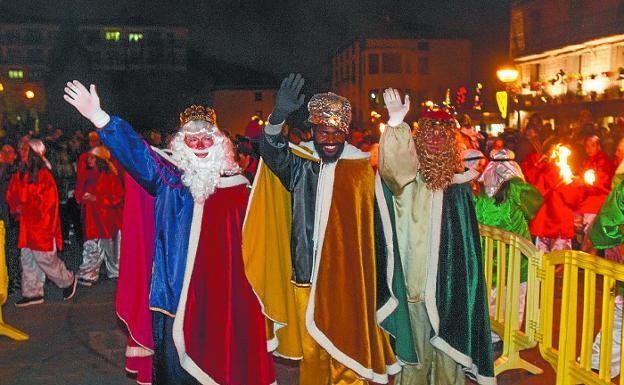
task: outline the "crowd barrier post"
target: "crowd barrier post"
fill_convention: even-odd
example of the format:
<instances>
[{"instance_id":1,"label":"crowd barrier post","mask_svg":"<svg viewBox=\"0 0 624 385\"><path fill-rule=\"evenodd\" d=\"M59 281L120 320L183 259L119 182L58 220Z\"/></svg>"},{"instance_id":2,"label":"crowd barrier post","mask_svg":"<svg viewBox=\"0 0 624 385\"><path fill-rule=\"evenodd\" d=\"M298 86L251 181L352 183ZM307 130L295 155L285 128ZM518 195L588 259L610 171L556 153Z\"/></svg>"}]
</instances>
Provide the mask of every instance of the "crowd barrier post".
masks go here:
<instances>
[{"instance_id":1,"label":"crowd barrier post","mask_svg":"<svg viewBox=\"0 0 624 385\"><path fill-rule=\"evenodd\" d=\"M21 341L27 340L30 337L25 333L5 323L2 314L2 306L6 301L8 290L8 279L5 249L5 226L3 221L0 221L0 336L3 335L14 340Z\"/></svg>"}]
</instances>

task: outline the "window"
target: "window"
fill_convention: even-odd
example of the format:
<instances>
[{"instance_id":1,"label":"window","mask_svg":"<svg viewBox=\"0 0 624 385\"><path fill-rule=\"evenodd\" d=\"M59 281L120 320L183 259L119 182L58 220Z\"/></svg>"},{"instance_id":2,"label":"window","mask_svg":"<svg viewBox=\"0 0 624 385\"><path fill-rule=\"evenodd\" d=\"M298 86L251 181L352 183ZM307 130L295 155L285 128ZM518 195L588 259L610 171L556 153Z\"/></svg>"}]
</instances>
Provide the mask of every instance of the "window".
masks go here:
<instances>
[{"instance_id":1,"label":"window","mask_svg":"<svg viewBox=\"0 0 624 385\"><path fill-rule=\"evenodd\" d=\"M429 74L429 62L428 57L419 57L418 60L418 73L421 74Z\"/></svg>"},{"instance_id":2,"label":"window","mask_svg":"<svg viewBox=\"0 0 624 385\"><path fill-rule=\"evenodd\" d=\"M143 35L142 33L129 33L128 38L130 43L131 42L138 42L142 40L144 36Z\"/></svg>"},{"instance_id":3,"label":"window","mask_svg":"<svg viewBox=\"0 0 624 385\"><path fill-rule=\"evenodd\" d=\"M371 74L378 74L379 72L379 55L377 54L369 54L368 57L368 73Z\"/></svg>"},{"instance_id":4,"label":"window","mask_svg":"<svg viewBox=\"0 0 624 385\"><path fill-rule=\"evenodd\" d=\"M382 64L383 73L392 74L398 74L402 72L401 55L396 53L384 53L382 56L383 61Z\"/></svg>"},{"instance_id":5,"label":"window","mask_svg":"<svg viewBox=\"0 0 624 385\"><path fill-rule=\"evenodd\" d=\"M355 63L353 60L351 63L351 83L355 83L355 72L356 66L355 68Z\"/></svg>"},{"instance_id":6,"label":"window","mask_svg":"<svg viewBox=\"0 0 624 385\"><path fill-rule=\"evenodd\" d=\"M263 101L263 97L262 92L255 92L254 94L254 98L256 102L260 102Z\"/></svg>"},{"instance_id":7,"label":"window","mask_svg":"<svg viewBox=\"0 0 624 385\"><path fill-rule=\"evenodd\" d=\"M8 73L9 78L12 79L23 79L24 76L23 71L24 70L9 70Z\"/></svg>"},{"instance_id":8,"label":"window","mask_svg":"<svg viewBox=\"0 0 624 385\"><path fill-rule=\"evenodd\" d=\"M108 41L119 41L121 37L121 32L117 31L109 31L105 32L105 39Z\"/></svg>"},{"instance_id":9,"label":"window","mask_svg":"<svg viewBox=\"0 0 624 385\"><path fill-rule=\"evenodd\" d=\"M419 41L418 44L418 50L421 51L429 51L430 47L429 46L429 42L427 41Z\"/></svg>"}]
</instances>

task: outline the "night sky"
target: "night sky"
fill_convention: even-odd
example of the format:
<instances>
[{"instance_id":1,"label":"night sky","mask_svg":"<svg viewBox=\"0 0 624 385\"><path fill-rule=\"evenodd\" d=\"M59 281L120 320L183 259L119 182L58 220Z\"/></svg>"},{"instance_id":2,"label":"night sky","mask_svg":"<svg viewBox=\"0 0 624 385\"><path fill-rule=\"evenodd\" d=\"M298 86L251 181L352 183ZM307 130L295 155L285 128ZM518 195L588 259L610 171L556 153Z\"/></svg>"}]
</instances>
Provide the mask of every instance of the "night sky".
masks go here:
<instances>
[{"instance_id":1,"label":"night sky","mask_svg":"<svg viewBox=\"0 0 624 385\"><path fill-rule=\"evenodd\" d=\"M494 77L494 68L507 58L509 9L511 0L479 0L429 1L407 0L386 1L372 0L315 0L305 1L263 0L225 0L207 1L195 0L177 1L143 0L112 1L94 0L79 1L65 0L0 0L3 21L11 22L11 18L56 21L71 18L81 21L139 24L154 22L188 27L190 34L190 47L229 62L246 65L281 76L289 71L300 71L309 77L318 75L321 66L326 65L331 54L340 46L353 38L364 33L378 34L387 29L388 24L398 26L407 31L423 31L443 36L464 37L474 40L475 80L487 82Z\"/></svg>"}]
</instances>

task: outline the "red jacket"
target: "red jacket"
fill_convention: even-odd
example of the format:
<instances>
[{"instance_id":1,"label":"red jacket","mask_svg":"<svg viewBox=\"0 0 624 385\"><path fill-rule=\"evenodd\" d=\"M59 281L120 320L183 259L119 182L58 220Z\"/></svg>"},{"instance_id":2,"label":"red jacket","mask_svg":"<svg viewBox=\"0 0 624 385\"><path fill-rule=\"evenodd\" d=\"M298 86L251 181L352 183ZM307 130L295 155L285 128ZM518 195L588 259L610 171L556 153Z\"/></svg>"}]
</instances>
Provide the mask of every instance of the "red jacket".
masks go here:
<instances>
[{"instance_id":1,"label":"red jacket","mask_svg":"<svg viewBox=\"0 0 624 385\"><path fill-rule=\"evenodd\" d=\"M37 182L32 184L28 183L28 173L17 172L11 177L7 191L6 198L11 214L15 215L19 209L19 230L18 248L27 248L38 251L52 251L56 248L61 251L63 242L60 224L58 194L57 187L51 172L46 168L42 168L39 172Z\"/></svg>"},{"instance_id":2,"label":"red jacket","mask_svg":"<svg viewBox=\"0 0 624 385\"><path fill-rule=\"evenodd\" d=\"M100 239L112 239L121 227L122 214L121 207L123 196L123 188L118 176L112 172L107 172L103 173L94 168L87 170L85 182L80 196L76 196L77 201L81 204L82 208L83 220L85 232L84 234L85 240ZM96 199L94 202L82 199L82 195L87 192L94 195Z\"/></svg>"},{"instance_id":3,"label":"red jacket","mask_svg":"<svg viewBox=\"0 0 624 385\"><path fill-rule=\"evenodd\" d=\"M534 164L530 166L528 163L523 163L527 171L527 180L530 180L544 197L544 202L530 223L529 229L532 236L551 238L573 239L575 233L574 226L574 214L577 210L584 197L584 192L580 183L576 180L570 184L564 184L559 172L559 168L551 160L543 163Z\"/></svg>"},{"instance_id":4,"label":"red jacket","mask_svg":"<svg viewBox=\"0 0 624 385\"><path fill-rule=\"evenodd\" d=\"M612 162L604 152L600 151L595 155L585 160L581 176L581 179L586 171L591 169L595 170L596 180L592 186L583 184L585 197L579 207L577 212L582 213L587 213L598 214L611 189L611 180L615 170Z\"/></svg>"}]
</instances>

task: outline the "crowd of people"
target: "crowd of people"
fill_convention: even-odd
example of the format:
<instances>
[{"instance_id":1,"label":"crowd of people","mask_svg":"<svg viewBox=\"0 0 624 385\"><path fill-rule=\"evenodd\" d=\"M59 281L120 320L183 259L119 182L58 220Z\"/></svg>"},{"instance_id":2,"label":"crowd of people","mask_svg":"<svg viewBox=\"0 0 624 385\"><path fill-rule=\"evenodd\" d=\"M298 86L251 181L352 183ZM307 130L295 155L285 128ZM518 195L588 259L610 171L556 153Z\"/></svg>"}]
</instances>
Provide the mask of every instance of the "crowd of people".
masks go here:
<instances>
[{"instance_id":1,"label":"crowd of people","mask_svg":"<svg viewBox=\"0 0 624 385\"><path fill-rule=\"evenodd\" d=\"M607 130L595 126L585 111L572 132L559 136L535 114L522 132L489 138L474 128L468 115L457 117L440 107L426 110L413 128L403 121L410 109L409 97L389 88L383 95L389 118L381 135L351 129L352 108L348 100L331 92L313 95L307 104L308 118L299 128L289 128L285 121L304 104L303 77L292 74L282 82L266 126L247 127L247 136L232 137L218 126L214 109L193 104L180 114L180 129L165 140L154 130L142 137L122 118L105 113L94 86L87 88L77 81L67 83L64 99L97 128L86 136L78 129L69 138L60 129L50 129L40 140L29 134L0 150L0 178L11 291L21 291L20 307L43 303L46 277L63 290L64 301L74 297L77 285L93 286L102 274L118 280L117 311L129 329L127 366L142 384L275 384L272 354L299 361L299 384L311 385L387 383L393 375L395 384L463 384L467 376L481 384L495 384L492 342L499 338L490 332L488 313L495 292L487 294L478 223L499 227L530 239L544 252L573 248L602 252L607 258L621 261L619 226L599 215L604 203L613 214L622 204L610 195L615 174L623 173L624 141L619 123ZM81 245L82 261L76 272L69 271L57 254L73 238ZM522 266L522 288L526 290L526 266Z\"/></svg>"}]
</instances>

